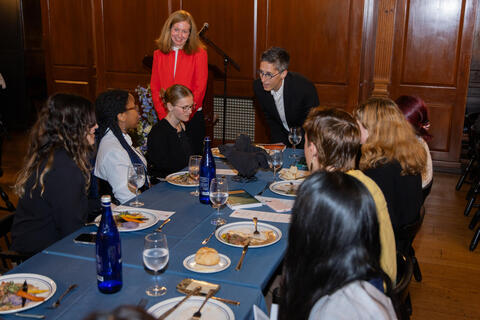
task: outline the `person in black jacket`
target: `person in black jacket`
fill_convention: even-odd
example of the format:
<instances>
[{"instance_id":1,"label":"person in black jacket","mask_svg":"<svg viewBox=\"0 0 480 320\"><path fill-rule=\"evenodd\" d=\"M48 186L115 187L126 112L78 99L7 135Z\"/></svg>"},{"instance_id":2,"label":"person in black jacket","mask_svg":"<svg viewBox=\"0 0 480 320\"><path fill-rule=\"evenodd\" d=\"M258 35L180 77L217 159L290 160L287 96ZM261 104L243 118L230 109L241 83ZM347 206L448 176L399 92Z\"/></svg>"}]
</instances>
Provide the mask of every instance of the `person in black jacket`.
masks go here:
<instances>
[{"instance_id":1,"label":"person in black jacket","mask_svg":"<svg viewBox=\"0 0 480 320\"><path fill-rule=\"evenodd\" d=\"M149 133L147 140L147 159L149 166L149 175L162 178L172 173L179 171L188 165L189 157L193 154L193 150L199 148L193 148L184 123L188 121L194 107L194 101L192 92L186 86L175 84L162 93L164 102L168 112L167 116L156 124Z\"/></svg>"},{"instance_id":2,"label":"person in black jacket","mask_svg":"<svg viewBox=\"0 0 480 320\"><path fill-rule=\"evenodd\" d=\"M288 138L289 129L295 127L302 127L310 109L319 105L319 101L316 89L312 82L300 74L294 72L288 71L288 67L290 58L288 53L284 48L273 47L262 53L258 74L259 78L253 81L253 89L257 100L263 112L270 130L270 142L275 143L282 142L286 145L290 145ZM302 148L304 142L303 138L298 147Z\"/></svg>"},{"instance_id":3,"label":"person in black jacket","mask_svg":"<svg viewBox=\"0 0 480 320\"><path fill-rule=\"evenodd\" d=\"M39 252L60 239L83 226L88 215L89 205L87 197L91 174L90 158L95 140L95 131L97 127L93 104L85 98L68 94L55 94L49 98L38 119L31 131L29 146L25 159L25 164L19 175L15 185L15 191L20 197L11 232L12 236L12 249L25 254L33 254Z\"/></svg>"}]
</instances>

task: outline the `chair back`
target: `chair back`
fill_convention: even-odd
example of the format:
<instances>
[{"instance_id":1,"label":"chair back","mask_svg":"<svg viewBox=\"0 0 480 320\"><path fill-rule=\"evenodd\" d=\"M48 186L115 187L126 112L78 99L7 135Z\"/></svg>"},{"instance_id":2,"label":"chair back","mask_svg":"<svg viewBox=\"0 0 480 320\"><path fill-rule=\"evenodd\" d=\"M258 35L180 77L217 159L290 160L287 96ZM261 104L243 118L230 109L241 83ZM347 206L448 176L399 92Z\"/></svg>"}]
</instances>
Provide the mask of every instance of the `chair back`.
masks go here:
<instances>
[{"instance_id":1,"label":"chair back","mask_svg":"<svg viewBox=\"0 0 480 320\"><path fill-rule=\"evenodd\" d=\"M391 293L392 301L394 305L396 311L400 319L405 318L408 314L407 307L408 309L408 304L407 300L409 297L409 286L411 279L413 275L413 264L410 256L402 254L401 252L397 252L397 279L395 287L392 289Z\"/></svg>"},{"instance_id":2,"label":"chair back","mask_svg":"<svg viewBox=\"0 0 480 320\"><path fill-rule=\"evenodd\" d=\"M14 214L13 212L8 212L0 218L0 238L3 238L5 242L6 247L7 251L9 249L11 244L8 235L11 229L13 224Z\"/></svg>"},{"instance_id":3,"label":"chair back","mask_svg":"<svg viewBox=\"0 0 480 320\"><path fill-rule=\"evenodd\" d=\"M13 262L18 264L28 259L32 255L18 253L18 252L10 250L11 243L7 234L10 233L13 224L14 216L15 212L10 212L0 217L0 238L3 238L5 242L6 248L2 248L0 252L0 260L2 261L2 265L0 267L0 273L2 274L10 269L11 269L11 263Z\"/></svg>"},{"instance_id":4,"label":"chair back","mask_svg":"<svg viewBox=\"0 0 480 320\"><path fill-rule=\"evenodd\" d=\"M99 196L106 195L110 195L111 197L111 203L116 204L114 205L119 205L120 203L115 197L111 186L108 181L102 179L97 177L98 184Z\"/></svg>"}]
</instances>

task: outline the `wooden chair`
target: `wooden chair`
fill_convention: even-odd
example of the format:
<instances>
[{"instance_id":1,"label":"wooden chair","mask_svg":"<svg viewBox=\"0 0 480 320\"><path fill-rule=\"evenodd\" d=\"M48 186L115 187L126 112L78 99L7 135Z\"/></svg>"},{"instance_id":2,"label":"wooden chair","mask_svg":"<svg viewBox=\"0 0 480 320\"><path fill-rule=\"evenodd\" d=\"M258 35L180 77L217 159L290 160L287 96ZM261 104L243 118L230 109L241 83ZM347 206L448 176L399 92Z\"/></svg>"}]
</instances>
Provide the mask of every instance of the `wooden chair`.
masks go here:
<instances>
[{"instance_id":1,"label":"wooden chair","mask_svg":"<svg viewBox=\"0 0 480 320\"><path fill-rule=\"evenodd\" d=\"M6 248L0 252L0 257L2 264L0 267L0 273L4 274L3 273L11 269L11 264L14 263L19 264L24 261L31 257L31 255L22 254L12 250L10 250L11 242L8 235L10 233L13 223L14 216L14 212L10 212L1 218L0 219L0 238L3 238L4 242L5 242Z\"/></svg>"},{"instance_id":2,"label":"wooden chair","mask_svg":"<svg viewBox=\"0 0 480 320\"><path fill-rule=\"evenodd\" d=\"M400 252L397 252L397 277L396 286L392 289L391 294L393 304L398 317L401 320L410 319L410 315L412 314L412 308L410 296L409 291L409 285L412 277L413 271L413 266L412 261L408 255L405 255Z\"/></svg>"},{"instance_id":3,"label":"wooden chair","mask_svg":"<svg viewBox=\"0 0 480 320\"><path fill-rule=\"evenodd\" d=\"M404 251L403 253L411 259L413 267L413 273L415 280L419 282L422 280L422 276L419 265L418 261L415 255L415 251L412 245L416 235L420 229L424 219L425 213L425 208L423 205L420 210L420 214L418 220L412 223L401 228L398 237L402 243L407 243L407 246L404 248L396 248L400 251Z\"/></svg>"}]
</instances>

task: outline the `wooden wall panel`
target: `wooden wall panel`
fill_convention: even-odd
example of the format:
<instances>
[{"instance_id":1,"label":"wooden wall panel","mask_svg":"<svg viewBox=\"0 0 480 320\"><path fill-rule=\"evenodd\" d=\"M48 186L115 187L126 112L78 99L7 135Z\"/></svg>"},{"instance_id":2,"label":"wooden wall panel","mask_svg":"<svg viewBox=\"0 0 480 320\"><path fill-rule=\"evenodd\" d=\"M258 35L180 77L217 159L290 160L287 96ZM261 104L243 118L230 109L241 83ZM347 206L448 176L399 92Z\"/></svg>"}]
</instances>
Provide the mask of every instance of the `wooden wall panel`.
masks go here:
<instances>
[{"instance_id":1,"label":"wooden wall panel","mask_svg":"<svg viewBox=\"0 0 480 320\"><path fill-rule=\"evenodd\" d=\"M432 125L433 140L430 144L434 160L450 162L452 166L459 166L458 162L460 151L470 61L472 45L472 38L477 7L477 0L439 0L433 1L411 0L399 0L397 5L391 90L393 100L402 94L417 95L424 99L429 107Z\"/></svg>"}]
</instances>

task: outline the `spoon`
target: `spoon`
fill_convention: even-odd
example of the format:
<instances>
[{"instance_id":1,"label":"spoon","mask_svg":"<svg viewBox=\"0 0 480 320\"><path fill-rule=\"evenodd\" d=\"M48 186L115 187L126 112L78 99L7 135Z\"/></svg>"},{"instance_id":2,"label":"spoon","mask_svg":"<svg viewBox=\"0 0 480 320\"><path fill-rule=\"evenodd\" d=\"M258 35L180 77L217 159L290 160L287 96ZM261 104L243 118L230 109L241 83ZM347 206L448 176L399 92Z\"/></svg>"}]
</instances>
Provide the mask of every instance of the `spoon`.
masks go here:
<instances>
[{"instance_id":1,"label":"spoon","mask_svg":"<svg viewBox=\"0 0 480 320\"><path fill-rule=\"evenodd\" d=\"M220 221L218 222L217 223L216 228L212 231L210 235L202 241L202 245L206 245L209 241L215 232L218 228L226 223L225 221Z\"/></svg>"}]
</instances>

